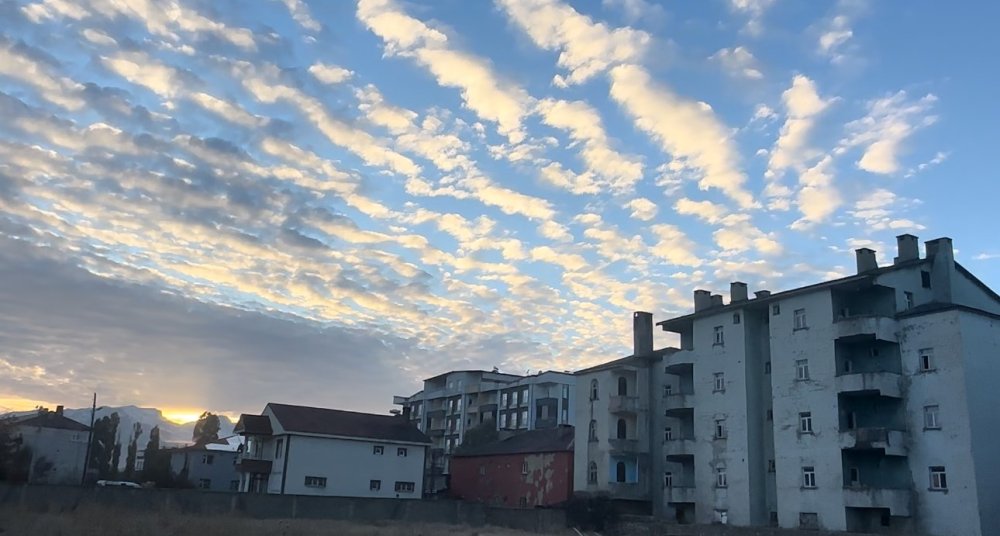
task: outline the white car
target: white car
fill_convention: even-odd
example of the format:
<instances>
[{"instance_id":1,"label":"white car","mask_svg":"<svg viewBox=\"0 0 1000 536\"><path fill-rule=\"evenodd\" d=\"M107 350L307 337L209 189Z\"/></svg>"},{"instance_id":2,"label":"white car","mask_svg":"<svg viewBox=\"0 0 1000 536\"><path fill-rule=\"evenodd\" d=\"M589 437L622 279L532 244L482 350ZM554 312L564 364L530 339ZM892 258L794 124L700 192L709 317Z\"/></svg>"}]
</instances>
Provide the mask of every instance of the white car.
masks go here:
<instances>
[{"instance_id":1,"label":"white car","mask_svg":"<svg viewBox=\"0 0 1000 536\"><path fill-rule=\"evenodd\" d=\"M141 487L140 485L134 482L124 481L98 480L96 484L100 487L120 487L140 489Z\"/></svg>"}]
</instances>

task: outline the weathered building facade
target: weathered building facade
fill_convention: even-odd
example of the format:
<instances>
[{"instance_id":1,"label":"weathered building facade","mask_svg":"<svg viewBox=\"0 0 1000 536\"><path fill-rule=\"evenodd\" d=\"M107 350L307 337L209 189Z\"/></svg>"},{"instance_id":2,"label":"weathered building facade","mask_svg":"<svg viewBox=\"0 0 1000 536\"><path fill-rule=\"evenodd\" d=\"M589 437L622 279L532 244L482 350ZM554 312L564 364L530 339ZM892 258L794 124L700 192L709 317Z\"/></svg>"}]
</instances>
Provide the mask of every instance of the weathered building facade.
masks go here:
<instances>
[{"instance_id":1,"label":"weathered building facade","mask_svg":"<svg viewBox=\"0 0 1000 536\"><path fill-rule=\"evenodd\" d=\"M453 497L464 500L508 507L529 507L558 505L564 503L573 495L573 467L574 433L572 426L559 427L527 431L496 442L475 447L459 449L451 458L451 484L450 493Z\"/></svg>"},{"instance_id":2,"label":"weathered building facade","mask_svg":"<svg viewBox=\"0 0 1000 536\"><path fill-rule=\"evenodd\" d=\"M15 418L12 422L14 434L21 443L29 448L32 454L28 475L28 481L34 483L79 485L83 478L90 428L63 415L63 406L58 406L55 411L41 410L33 414Z\"/></svg>"}]
</instances>

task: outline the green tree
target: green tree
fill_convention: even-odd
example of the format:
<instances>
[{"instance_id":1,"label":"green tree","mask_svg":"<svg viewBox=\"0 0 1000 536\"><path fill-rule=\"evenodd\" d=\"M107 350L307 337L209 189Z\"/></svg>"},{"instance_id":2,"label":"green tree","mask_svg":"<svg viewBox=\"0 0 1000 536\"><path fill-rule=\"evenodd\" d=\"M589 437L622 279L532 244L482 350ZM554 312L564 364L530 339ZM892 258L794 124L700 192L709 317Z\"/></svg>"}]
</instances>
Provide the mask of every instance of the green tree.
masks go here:
<instances>
[{"instance_id":1,"label":"green tree","mask_svg":"<svg viewBox=\"0 0 1000 536\"><path fill-rule=\"evenodd\" d=\"M499 440L499 435L492 421L487 421L472 428L466 431L461 445L457 447L456 452L461 453L468 449L493 442Z\"/></svg>"},{"instance_id":2,"label":"green tree","mask_svg":"<svg viewBox=\"0 0 1000 536\"><path fill-rule=\"evenodd\" d=\"M133 426L132 434L127 447L125 471L125 479L133 480L137 477L135 469L138 450L137 445L138 439L142 432L142 423L136 422Z\"/></svg>"},{"instance_id":3,"label":"green tree","mask_svg":"<svg viewBox=\"0 0 1000 536\"><path fill-rule=\"evenodd\" d=\"M217 440L219 432L221 428L221 423L218 416L207 411L202 413L195 425L192 436L193 441L197 445L203 445Z\"/></svg>"},{"instance_id":4,"label":"green tree","mask_svg":"<svg viewBox=\"0 0 1000 536\"><path fill-rule=\"evenodd\" d=\"M174 483L173 477L171 473L169 452L161 449L160 442L160 432L158 426L154 426L150 431L150 436L144 452L144 465L141 475L141 479L145 482L153 482L159 487L173 487Z\"/></svg>"},{"instance_id":5,"label":"green tree","mask_svg":"<svg viewBox=\"0 0 1000 536\"><path fill-rule=\"evenodd\" d=\"M23 445L20 438L15 432L12 419L1 419L0 424L0 481L17 482L26 482L29 476L31 460L31 452L29 448Z\"/></svg>"},{"instance_id":6,"label":"green tree","mask_svg":"<svg viewBox=\"0 0 1000 536\"><path fill-rule=\"evenodd\" d=\"M120 455L120 445L117 438L120 421L119 414L115 412L108 416L103 417L94 423L90 465L97 473L99 479L110 479L115 477L118 469L117 465Z\"/></svg>"}]
</instances>

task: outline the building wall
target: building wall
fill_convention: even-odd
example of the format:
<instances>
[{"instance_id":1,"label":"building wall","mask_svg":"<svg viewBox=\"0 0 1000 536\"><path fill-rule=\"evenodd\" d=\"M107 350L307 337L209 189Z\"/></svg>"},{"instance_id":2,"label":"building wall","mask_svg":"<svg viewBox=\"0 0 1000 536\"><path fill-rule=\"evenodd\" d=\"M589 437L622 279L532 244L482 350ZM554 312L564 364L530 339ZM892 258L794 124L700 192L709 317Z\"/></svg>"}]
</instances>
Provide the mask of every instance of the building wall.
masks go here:
<instances>
[{"instance_id":1,"label":"building wall","mask_svg":"<svg viewBox=\"0 0 1000 536\"><path fill-rule=\"evenodd\" d=\"M224 451L198 450L200 451L186 451L172 452L170 458L171 470L174 475L180 475L186 466L187 470L187 480L198 488L214 491L235 491L239 488L232 487L234 482L238 484L240 480L240 474L235 467L237 453ZM199 482L204 479L209 481L208 487L202 487Z\"/></svg>"},{"instance_id":2,"label":"building wall","mask_svg":"<svg viewBox=\"0 0 1000 536\"><path fill-rule=\"evenodd\" d=\"M282 479L284 477L284 494L365 497L421 498L425 447L414 445L293 435L286 436L283 456L274 460L274 466L279 472L272 472L269 484L269 492L280 494ZM326 487L310 487L305 485L306 476L326 478ZM397 481L414 483L414 492L397 493L394 488ZM381 480L381 489L377 491L370 490L370 480ZM373 454L373 448L376 444L383 447L383 455ZM406 456L397 455L397 448L407 448ZM284 469L286 455L288 469Z\"/></svg>"},{"instance_id":3,"label":"building wall","mask_svg":"<svg viewBox=\"0 0 1000 536\"><path fill-rule=\"evenodd\" d=\"M457 457L452 459L451 494L456 498L499 506L517 507L522 506L556 505L565 502L573 495L573 452L555 452L473 457Z\"/></svg>"},{"instance_id":4,"label":"building wall","mask_svg":"<svg viewBox=\"0 0 1000 536\"><path fill-rule=\"evenodd\" d=\"M31 474L32 482L54 484L79 484L82 480L87 447L88 432L29 426L18 426L17 430L26 445L32 449L33 457L33 463L43 457L54 466L42 476Z\"/></svg>"}]
</instances>

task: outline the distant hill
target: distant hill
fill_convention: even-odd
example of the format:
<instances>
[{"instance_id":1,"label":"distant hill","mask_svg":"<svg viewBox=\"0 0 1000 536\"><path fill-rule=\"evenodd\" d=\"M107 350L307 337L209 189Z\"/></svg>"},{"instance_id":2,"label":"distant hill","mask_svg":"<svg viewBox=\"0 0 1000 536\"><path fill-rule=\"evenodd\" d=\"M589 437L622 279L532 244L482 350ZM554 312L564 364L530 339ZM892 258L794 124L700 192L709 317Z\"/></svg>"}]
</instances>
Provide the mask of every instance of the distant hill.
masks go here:
<instances>
[{"instance_id":1,"label":"distant hill","mask_svg":"<svg viewBox=\"0 0 1000 536\"><path fill-rule=\"evenodd\" d=\"M130 405L121 407L105 406L98 407L96 414L96 420L117 412L120 419L118 431L118 440L123 446L122 464L124 461L125 446L128 444L134 423L139 422L142 426L142 432L138 441L139 450L144 449L149 438L149 432L155 426L159 426L162 445L177 446L191 443L195 423L177 424L165 418L160 410L153 408L142 408ZM64 416L89 426L91 409L87 408L64 409ZM223 437L233 434L234 423L224 416L220 415L220 429L219 436ZM23 415L31 412L18 412L14 415Z\"/></svg>"}]
</instances>

